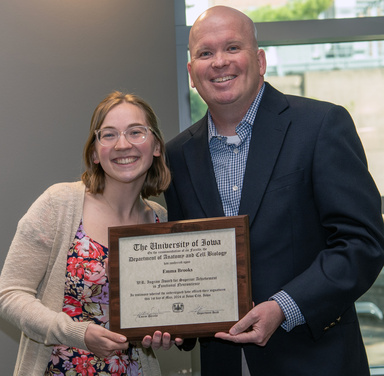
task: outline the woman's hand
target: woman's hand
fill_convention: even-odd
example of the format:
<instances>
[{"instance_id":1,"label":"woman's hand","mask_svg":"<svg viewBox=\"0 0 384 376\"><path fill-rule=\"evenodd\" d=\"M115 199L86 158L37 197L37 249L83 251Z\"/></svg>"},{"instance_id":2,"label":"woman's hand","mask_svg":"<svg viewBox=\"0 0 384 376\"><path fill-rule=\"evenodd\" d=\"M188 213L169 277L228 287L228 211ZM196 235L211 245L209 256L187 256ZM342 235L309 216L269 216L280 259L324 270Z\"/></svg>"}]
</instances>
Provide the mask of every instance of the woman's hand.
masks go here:
<instances>
[{"instance_id":1,"label":"woman's hand","mask_svg":"<svg viewBox=\"0 0 384 376\"><path fill-rule=\"evenodd\" d=\"M163 333L159 331L155 331L152 337L149 335L145 336L142 342L142 346L146 348L152 347L155 350L162 348L162 349L167 350L171 348L174 344L179 345L183 344L183 339L179 338L175 338L175 340L171 340L171 336L168 332Z\"/></svg>"},{"instance_id":2,"label":"woman's hand","mask_svg":"<svg viewBox=\"0 0 384 376\"><path fill-rule=\"evenodd\" d=\"M106 358L114 354L115 351L120 350L120 351L128 349L129 344L126 337L118 333L112 332L105 328L99 325L95 324L90 324L87 329L85 333L85 342L88 349L90 351L100 358Z\"/></svg>"}]
</instances>

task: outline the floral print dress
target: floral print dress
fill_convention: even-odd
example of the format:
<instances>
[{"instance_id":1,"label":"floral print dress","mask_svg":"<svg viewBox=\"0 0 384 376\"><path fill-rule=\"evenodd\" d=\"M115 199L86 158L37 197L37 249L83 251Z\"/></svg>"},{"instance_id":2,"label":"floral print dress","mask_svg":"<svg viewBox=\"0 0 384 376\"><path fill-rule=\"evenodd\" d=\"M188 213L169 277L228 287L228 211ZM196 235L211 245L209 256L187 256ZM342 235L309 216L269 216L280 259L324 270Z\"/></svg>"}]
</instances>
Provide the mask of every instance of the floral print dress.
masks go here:
<instances>
[{"instance_id":1,"label":"floral print dress","mask_svg":"<svg viewBox=\"0 0 384 376\"><path fill-rule=\"evenodd\" d=\"M90 238L85 234L81 221L74 242L68 252L63 311L69 315L75 321L92 321L109 329L109 284L106 272L108 268L108 249ZM51 357L45 372L44 376L58 375L63 376L142 376L141 364L137 349L131 343L127 351L119 352L107 358L100 358L88 351L62 345L54 346ZM156 216L156 222L160 221Z\"/></svg>"}]
</instances>

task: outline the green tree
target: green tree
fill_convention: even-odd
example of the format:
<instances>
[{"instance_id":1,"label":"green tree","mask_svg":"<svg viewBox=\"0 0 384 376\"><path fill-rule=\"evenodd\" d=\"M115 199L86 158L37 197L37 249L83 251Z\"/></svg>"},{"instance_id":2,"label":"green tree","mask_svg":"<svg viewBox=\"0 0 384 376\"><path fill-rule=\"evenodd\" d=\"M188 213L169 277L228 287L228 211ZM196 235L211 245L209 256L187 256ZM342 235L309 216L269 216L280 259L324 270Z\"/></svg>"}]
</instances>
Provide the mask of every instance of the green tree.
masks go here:
<instances>
[{"instance_id":1,"label":"green tree","mask_svg":"<svg viewBox=\"0 0 384 376\"><path fill-rule=\"evenodd\" d=\"M273 7L269 5L260 7L252 11L246 11L245 13L255 22L270 22L279 21L300 20L317 19L321 13L330 8L333 3L333 0L291 0L286 5L278 7Z\"/></svg>"},{"instance_id":2,"label":"green tree","mask_svg":"<svg viewBox=\"0 0 384 376\"><path fill-rule=\"evenodd\" d=\"M206 104L197 92L196 90L192 89L189 90L190 96L191 120L191 124L193 124L204 116L207 110L207 106Z\"/></svg>"}]
</instances>

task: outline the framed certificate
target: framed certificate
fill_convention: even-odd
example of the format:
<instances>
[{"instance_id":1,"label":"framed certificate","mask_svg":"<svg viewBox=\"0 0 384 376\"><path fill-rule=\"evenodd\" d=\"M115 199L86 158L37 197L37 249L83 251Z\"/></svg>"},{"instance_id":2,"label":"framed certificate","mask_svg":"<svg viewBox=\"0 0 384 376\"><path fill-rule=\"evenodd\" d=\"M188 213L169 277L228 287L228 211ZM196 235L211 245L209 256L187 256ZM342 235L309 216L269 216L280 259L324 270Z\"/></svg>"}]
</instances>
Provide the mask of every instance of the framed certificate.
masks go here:
<instances>
[{"instance_id":1,"label":"framed certificate","mask_svg":"<svg viewBox=\"0 0 384 376\"><path fill-rule=\"evenodd\" d=\"M124 334L130 340L142 340L145 335L152 335L157 330L170 333L173 338L178 337L182 338L211 336L220 331L226 331L252 308L250 277L249 227L248 216L225 217L114 227L109 228L109 252L110 330Z\"/></svg>"}]
</instances>

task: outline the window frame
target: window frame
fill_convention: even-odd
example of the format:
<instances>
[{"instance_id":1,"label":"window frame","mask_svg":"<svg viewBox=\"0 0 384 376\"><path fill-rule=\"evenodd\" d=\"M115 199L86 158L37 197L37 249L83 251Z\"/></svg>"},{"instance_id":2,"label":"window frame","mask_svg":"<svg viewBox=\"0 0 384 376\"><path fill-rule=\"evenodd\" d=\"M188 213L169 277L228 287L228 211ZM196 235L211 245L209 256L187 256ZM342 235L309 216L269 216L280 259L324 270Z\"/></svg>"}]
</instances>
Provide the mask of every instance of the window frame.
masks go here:
<instances>
[{"instance_id":1,"label":"window frame","mask_svg":"<svg viewBox=\"0 0 384 376\"><path fill-rule=\"evenodd\" d=\"M261 48L271 46L283 46L307 44L355 42L366 41L384 40L384 16L378 16L376 17L368 17L337 19L309 20L291 21L267 22L257 23L258 37L258 43ZM189 97L189 79L187 70L188 54L188 39L191 26L186 25L185 1L174 0L175 18L177 72L178 86L179 116L179 122L180 132L187 128L191 125L191 119ZM384 376L384 365L381 367L370 367L371 375L380 376ZM383 202L383 210L384 208L384 198L382 198Z\"/></svg>"}]
</instances>

